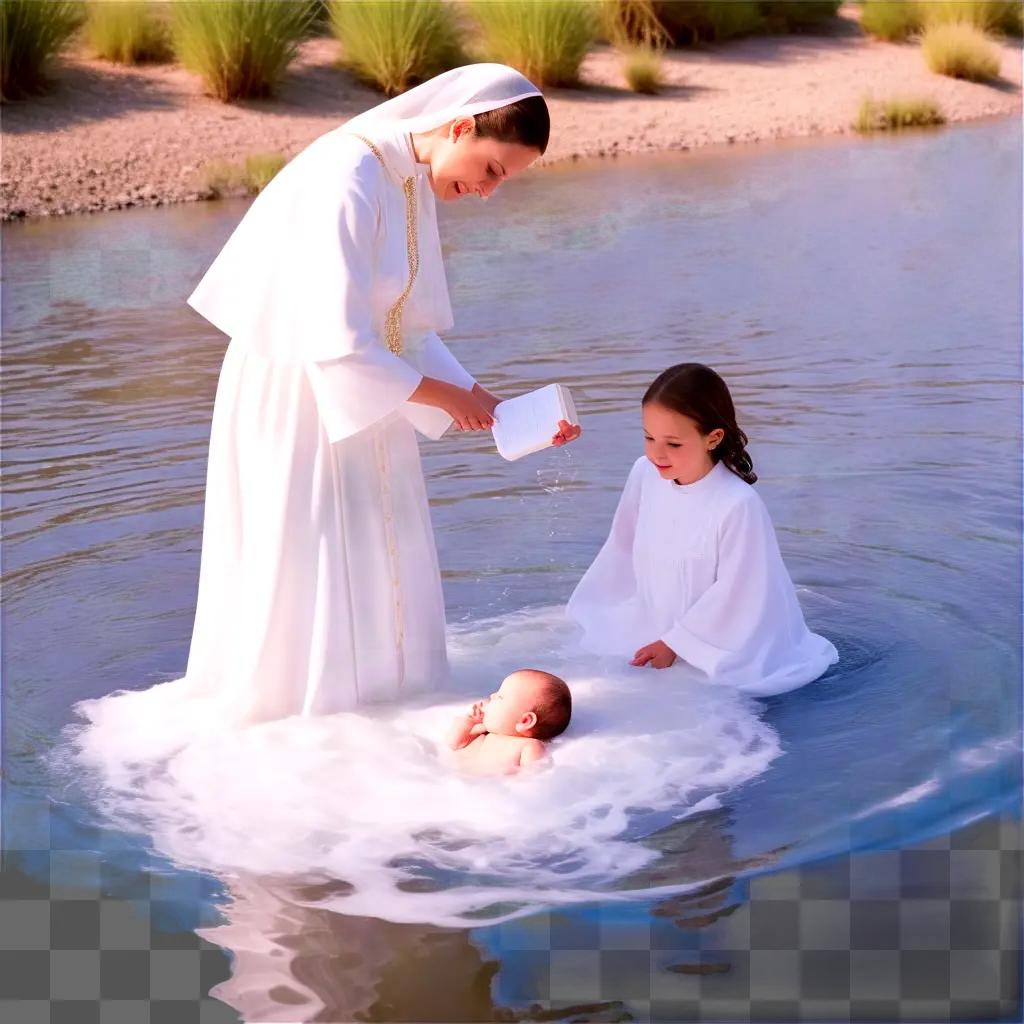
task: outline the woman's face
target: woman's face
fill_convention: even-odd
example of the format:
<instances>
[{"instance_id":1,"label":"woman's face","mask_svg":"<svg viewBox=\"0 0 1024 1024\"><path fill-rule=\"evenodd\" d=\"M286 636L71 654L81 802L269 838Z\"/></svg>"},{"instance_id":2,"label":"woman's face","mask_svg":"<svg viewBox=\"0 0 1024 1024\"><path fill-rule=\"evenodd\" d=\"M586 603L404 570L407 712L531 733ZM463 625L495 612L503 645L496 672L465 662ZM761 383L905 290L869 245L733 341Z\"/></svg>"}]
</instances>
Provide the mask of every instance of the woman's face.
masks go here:
<instances>
[{"instance_id":1,"label":"woman's face","mask_svg":"<svg viewBox=\"0 0 1024 1024\"><path fill-rule=\"evenodd\" d=\"M504 181L523 171L540 155L539 151L516 143L509 143L490 138L481 138L475 133L473 118L462 118L453 122L442 135L438 135L428 157L432 189L439 200L451 201L474 193L486 199Z\"/></svg>"}]
</instances>

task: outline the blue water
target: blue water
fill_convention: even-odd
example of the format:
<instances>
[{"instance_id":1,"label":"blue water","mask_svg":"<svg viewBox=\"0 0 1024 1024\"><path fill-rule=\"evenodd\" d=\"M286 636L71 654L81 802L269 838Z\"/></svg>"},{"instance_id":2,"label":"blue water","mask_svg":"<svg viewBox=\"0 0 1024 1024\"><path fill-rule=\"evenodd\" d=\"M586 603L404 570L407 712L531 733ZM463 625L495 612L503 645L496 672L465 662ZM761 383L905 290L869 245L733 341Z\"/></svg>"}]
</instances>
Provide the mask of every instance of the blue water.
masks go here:
<instances>
[{"instance_id":1,"label":"blue water","mask_svg":"<svg viewBox=\"0 0 1024 1024\"><path fill-rule=\"evenodd\" d=\"M572 387L586 432L574 447L506 465L483 438L454 436L422 447L451 622L463 630L477 620L563 601L603 540L625 473L640 449L638 400L648 382L668 364L696 359L713 365L730 384L784 555L812 628L834 640L842 659L819 683L761 704L785 751L766 772L729 795L719 817L720 855L709 852L697 878L799 863L837 852L896 847L985 815L1018 812L1021 784L1021 129L1009 120L902 137L827 141L553 168L507 185L485 206L466 201L443 209L442 230L457 326L449 340L460 359L491 389L507 395L555 379ZM208 423L224 341L182 301L243 212L244 204L223 203L5 226L3 287L5 848L25 851L63 844L103 850L111 891L129 891L148 862L142 840L113 833L50 778L41 763L77 700L178 676L184 671L196 589ZM201 885L189 923L215 919L221 885L157 864L168 884ZM689 870L665 860L663 884L682 881ZM18 862L32 876L33 855Z\"/></svg>"}]
</instances>

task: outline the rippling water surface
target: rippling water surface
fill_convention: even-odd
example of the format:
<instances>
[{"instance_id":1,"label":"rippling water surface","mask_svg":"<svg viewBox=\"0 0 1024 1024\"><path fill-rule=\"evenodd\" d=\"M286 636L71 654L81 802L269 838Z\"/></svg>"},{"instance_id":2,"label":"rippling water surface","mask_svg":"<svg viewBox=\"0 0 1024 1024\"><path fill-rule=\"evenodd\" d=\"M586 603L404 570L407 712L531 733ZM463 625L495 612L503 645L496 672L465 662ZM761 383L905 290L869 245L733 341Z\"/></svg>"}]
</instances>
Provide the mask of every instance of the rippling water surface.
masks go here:
<instances>
[{"instance_id":1,"label":"rippling water surface","mask_svg":"<svg viewBox=\"0 0 1024 1024\"><path fill-rule=\"evenodd\" d=\"M467 201L444 209L442 225L456 325L449 342L482 383L506 395L555 379L571 387L585 425L584 439L572 448L505 464L483 437L456 436L422 446L454 641L469 650L475 634L502 629L513 613L562 603L601 543L628 467L640 448L638 399L653 376L670 363L694 359L712 364L730 383L786 560L812 628L836 642L842 660L817 684L756 706L782 750L766 770L727 795L716 815L690 826L689 859L647 837L663 857L651 875L624 888L676 884L904 841L1015 805L1020 784L1020 129L1007 120L897 139L822 142L551 169L509 185L485 206ZM184 672L197 580L208 425L224 340L183 302L245 208L237 202L4 226L4 480L3 621L8 808L54 798L54 831L96 828L89 808L55 792L40 762L78 700L178 676ZM298 909L284 892L241 877L231 884L236 913L212 938L227 948L260 923L385 950L392 965L425 939L413 928ZM139 840L109 832L102 840L125 885L142 867ZM449 962L479 970L479 955L464 933L435 932ZM8 822L8 845L17 846L20 825Z\"/></svg>"}]
</instances>

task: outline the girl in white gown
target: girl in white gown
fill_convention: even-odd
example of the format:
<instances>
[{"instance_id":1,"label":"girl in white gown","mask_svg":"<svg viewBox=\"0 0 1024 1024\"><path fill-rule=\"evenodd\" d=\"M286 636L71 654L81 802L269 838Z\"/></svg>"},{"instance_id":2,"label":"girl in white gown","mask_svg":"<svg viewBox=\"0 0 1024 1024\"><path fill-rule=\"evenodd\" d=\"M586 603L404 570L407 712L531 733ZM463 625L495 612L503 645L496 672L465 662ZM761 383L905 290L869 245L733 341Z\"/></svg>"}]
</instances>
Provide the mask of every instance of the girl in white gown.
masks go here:
<instances>
[{"instance_id":1,"label":"girl in white gown","mask_svg":"<svg viewBox=\"0 0 1024 1024\"><path fill-rule=\"evenodd\" d=\"M287 164L257 198L189 298L189 304L230 338L216 394L211 433L198 601L186 676L140 693L124 693L80 706L92 723L131 727L149 716L189 728L189 718L241 723L335 712L445 686L447 670L443 597L415 431L437 439L455 422L460 430L488 429L498 399L476 383L437 336L453 324L436 220L435 198L487 197L501 182L525 169L548 145L549 117L543 96L523 75L501 64L477 64L449 71L321 136Z\"/></svg>"},{"instance_id":2,"label":"girl in white gown","mask_svg":"<svg viewBox=\"0 0 1024 1024\"><path fill-rule=\"evenodd\" d=\"M633 665L663 669L683 661L704 678L762 696L784 692L816 679L839 657L830 641L809 631L781 555L768 511L752 486L757 480L725 381L709 367L691 363L668 368L651 384L642 402L645 453L632 466L607 539L570 598L567 612L583 627L583 645L592 652L630 658Z\"/></svg>"}]
</instances>

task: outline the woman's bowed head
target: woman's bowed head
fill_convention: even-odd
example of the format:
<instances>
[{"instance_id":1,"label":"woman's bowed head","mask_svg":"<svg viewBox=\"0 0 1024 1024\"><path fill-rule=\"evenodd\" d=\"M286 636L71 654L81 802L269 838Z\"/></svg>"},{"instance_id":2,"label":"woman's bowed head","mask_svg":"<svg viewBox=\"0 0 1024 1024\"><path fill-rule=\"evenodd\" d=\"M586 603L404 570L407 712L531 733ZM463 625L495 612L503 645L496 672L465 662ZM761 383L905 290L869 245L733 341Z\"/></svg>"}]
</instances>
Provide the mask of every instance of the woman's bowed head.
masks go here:
<instances>
[{"instance_id":1,"label":"woman's bowed head","mask_svg":"<svg viewBox=\"0 0 1024 1024\"><path fill-rule=\"evenodd\" d=\"M432 190L438 199L449 201L474 193L485 200L506 180L520 173L546 151L551 125L545 98L537 94L480 114L459 117L435 129L411 136L417 161L428 165Z\"/></svg>"},{"instance_id":2,"label":"woman's bowed head","mask_svg":"<svg viewBox=\"0 0 1024 1024\"><path fill-rule=\"evenodd\" d=\"M522 172L546 151L550 133L550 116L544 97L538 93L481 113L457 117L436 128L410 135L417 162L427 165L431 188L437 198L449 202L473 193L485 200L506 180ZM456 431L487 431L494 426L494 411L501 399L478 384L468 394L443 382L425 381L411 396L412 401L439 406L451 415ZM562 420L552 434L552 446L559 447L579 438L581 428Z\"/></svg>"}]
</instances>

